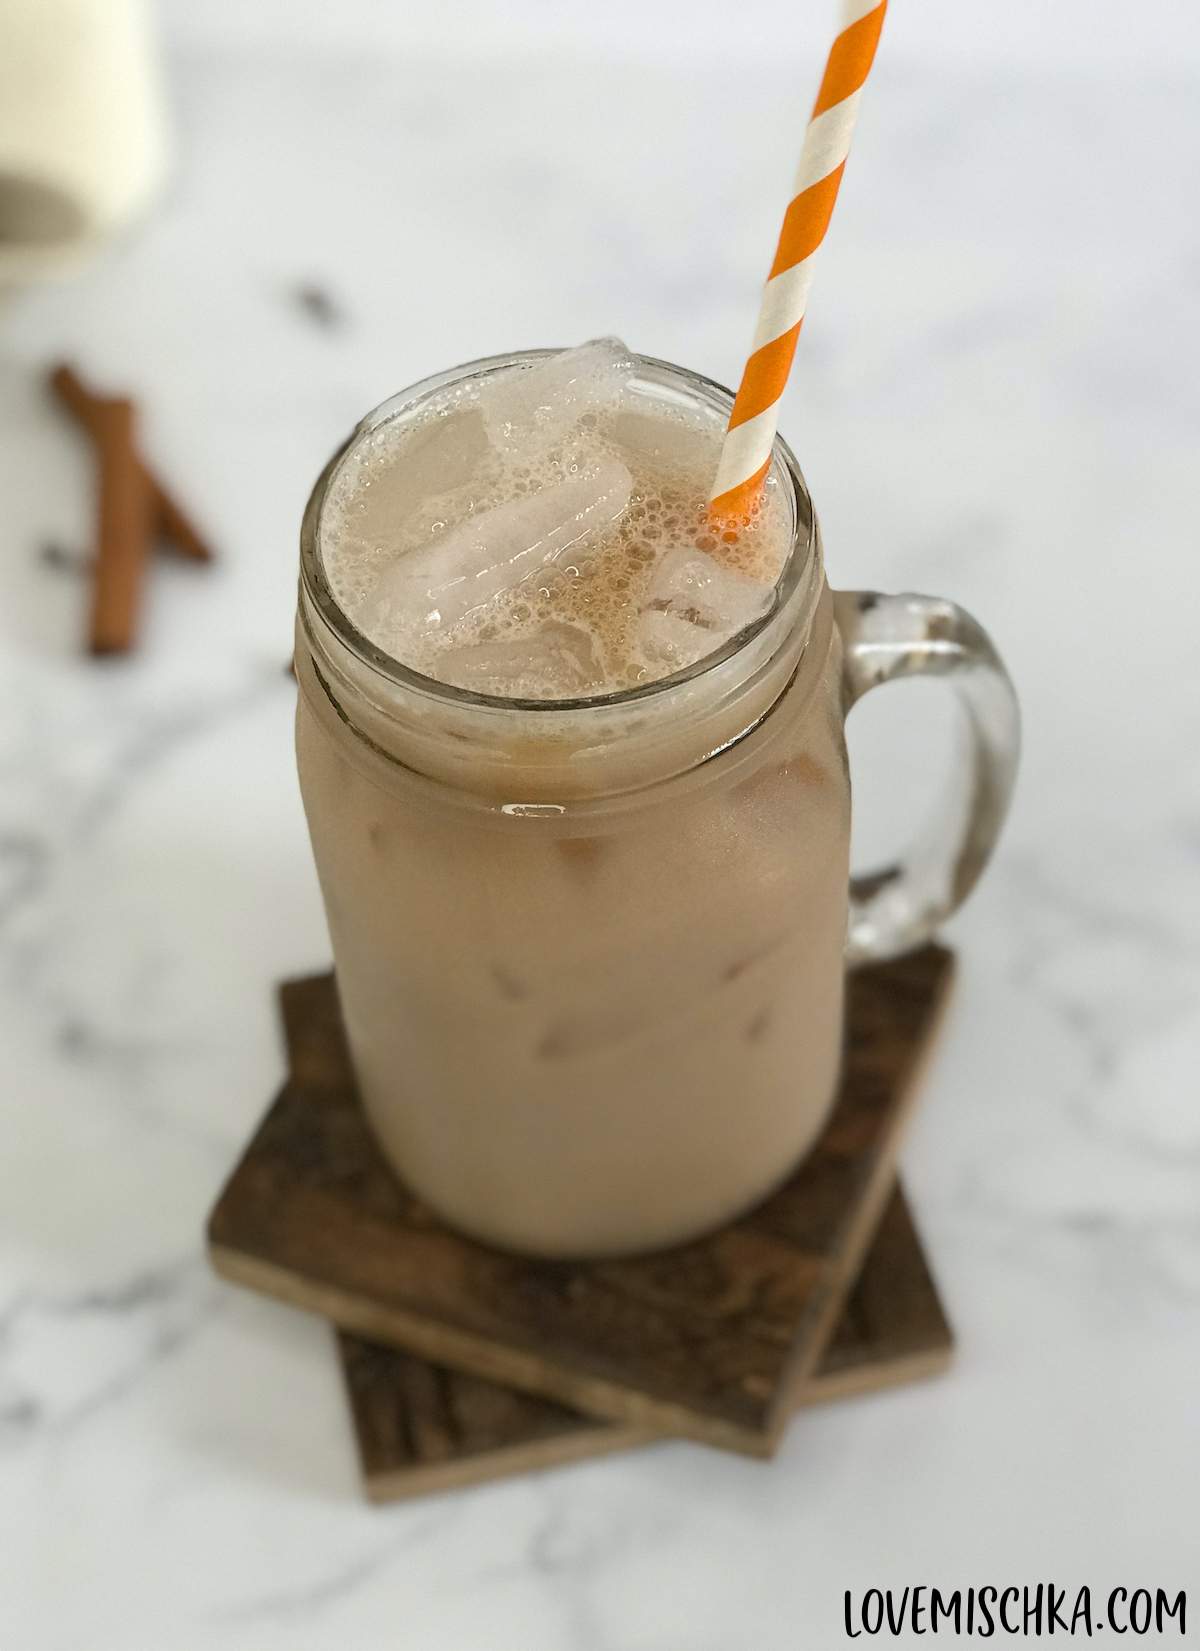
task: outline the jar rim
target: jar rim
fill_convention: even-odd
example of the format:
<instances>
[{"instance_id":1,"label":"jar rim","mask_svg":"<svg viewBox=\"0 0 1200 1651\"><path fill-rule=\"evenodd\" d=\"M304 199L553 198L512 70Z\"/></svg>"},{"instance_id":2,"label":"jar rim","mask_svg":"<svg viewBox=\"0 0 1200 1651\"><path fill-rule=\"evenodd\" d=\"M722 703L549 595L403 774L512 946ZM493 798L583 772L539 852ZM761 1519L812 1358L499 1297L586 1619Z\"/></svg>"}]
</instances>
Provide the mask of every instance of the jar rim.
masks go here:
<instances>
[{"instance_id":1,"label":"jar rim","mask_svg":"<svg viewBox=\"0 0 1200 1651\"><path fill-rule=\"evenodd\" d=\"M362 437L395 418L414 415L434 396L456 384L550 357L558 351L538 349L504 353L468 362L426 378L388 398L363 416L319 474L305 508L300 535L300 581L303 594L343 648L390 686L458 707L554 716L635 705L694 682L725 665L790 611L796 594L809 590L819 561L819 540L811 498L797 459L782 435L775 435L769 471L785 484L792 523L792 543L767 611L717 649L687 667L652 681L595 695L554 699L527 699L487 694L439 681L397 660L362 633L337 601L326 576L321 555L322 512L332 482L343 461ZM733 403L733 392L713 379L659 359L633 353L638 380L682 390L727 414Z\"/></svg>"}]
</instances>

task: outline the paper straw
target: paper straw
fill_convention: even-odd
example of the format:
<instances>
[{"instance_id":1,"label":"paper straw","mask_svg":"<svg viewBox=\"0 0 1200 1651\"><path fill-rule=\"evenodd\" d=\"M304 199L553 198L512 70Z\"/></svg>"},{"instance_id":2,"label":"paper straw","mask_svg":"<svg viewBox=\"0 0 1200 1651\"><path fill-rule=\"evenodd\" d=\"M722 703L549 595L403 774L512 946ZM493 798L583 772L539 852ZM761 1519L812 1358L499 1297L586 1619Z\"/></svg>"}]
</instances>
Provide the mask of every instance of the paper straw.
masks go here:
<instances>
[{"instance_id":1,"label":"paper straw","mask_svg":"<svg viewBox=\"0 0 1200 1651\"><path fill-rule=\"evenodd\" d=\"M829 52L821 86L806 132L792 199L786 211L775 256L764 291L752 347L730 416L711 497L711 511L730 521L744 519L757 496L768 469L777 428L779 403L786 385L806 307L813 258L826 233L841 182L863 87L873 61L888 0L843 0L842 27Z\"/></svg>"}]
</instances>

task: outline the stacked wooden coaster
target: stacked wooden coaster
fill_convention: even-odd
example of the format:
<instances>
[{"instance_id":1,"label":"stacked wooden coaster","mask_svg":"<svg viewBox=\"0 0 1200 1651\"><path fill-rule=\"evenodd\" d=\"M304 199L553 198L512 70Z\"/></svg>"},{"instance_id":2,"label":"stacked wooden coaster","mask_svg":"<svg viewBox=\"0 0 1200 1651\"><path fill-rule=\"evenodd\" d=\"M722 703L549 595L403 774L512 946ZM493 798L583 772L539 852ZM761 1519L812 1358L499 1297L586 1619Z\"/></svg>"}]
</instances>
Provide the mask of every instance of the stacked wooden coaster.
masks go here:
<instances>
[{"instance_id":1,"label":"stacked wooden coaster","mask_svg":"<svg viewBox=\"0 0 1200 1651\"><path fill-rule=\"evenodd\" d=\"M932 1374L948 1362L952 1337L894 1171L900 1135L915 1095L918 1070L951 978L951 954L931 946L908 958L850 978L847 1055L838 1104L818 1145L783 1188L751 1213L711 1237L650 1257L590 1263L545 1262L499 1253L454 1233L415 1201L395 1180L375 1145L359 1107L331 974L289 982L281 992L291 1074L226 1185L209 1220L213 1264L227 1278L325 1316L335 1325L368 1495L383 1500L629 1447L669 1434L760 1456L771 1455L794 1407Z\"/></svg>"}]
</instances>

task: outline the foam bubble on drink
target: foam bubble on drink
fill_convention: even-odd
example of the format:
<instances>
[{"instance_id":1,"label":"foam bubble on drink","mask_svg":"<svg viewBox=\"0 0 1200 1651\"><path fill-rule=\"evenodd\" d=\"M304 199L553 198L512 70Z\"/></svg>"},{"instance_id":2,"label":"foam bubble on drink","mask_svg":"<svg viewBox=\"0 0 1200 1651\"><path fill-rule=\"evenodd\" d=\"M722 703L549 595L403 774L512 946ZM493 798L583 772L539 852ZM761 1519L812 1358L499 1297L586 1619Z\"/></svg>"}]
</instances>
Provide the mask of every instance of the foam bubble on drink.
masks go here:
<instances>
[{"instance_id":1,"label":"foam bubble on drink","mask_svg":"<svg viewBox=\"0 0 1200 1651\"><path fill-rule=\"evenodd\" d=\"M608 693L660 679L720 648L771 608L775 586L790 547L790 512L781 490L769 479L752 521L735 533L713 527L706 501L724 430L718 411L655 406L651 413L629 388L635 360L619 341L604 340L455 386L429 400L418 420L385 421L355 441L333 476L321 515L321 554L332 595L356 626L385 652L423 674L476 691L516 698L553 699Z\"/></svg>"}]
</instances>

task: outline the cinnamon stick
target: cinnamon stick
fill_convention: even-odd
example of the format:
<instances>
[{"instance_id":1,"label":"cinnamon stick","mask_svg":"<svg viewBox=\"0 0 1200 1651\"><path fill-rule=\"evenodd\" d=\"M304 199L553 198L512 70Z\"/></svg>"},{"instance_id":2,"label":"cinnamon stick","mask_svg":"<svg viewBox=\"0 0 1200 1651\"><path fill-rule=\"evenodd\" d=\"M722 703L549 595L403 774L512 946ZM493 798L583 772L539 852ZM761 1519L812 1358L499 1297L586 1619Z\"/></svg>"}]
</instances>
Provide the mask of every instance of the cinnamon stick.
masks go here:
<instances>
[{"instance_id":1,"label":"cinnamon stick","mask_svg":"<svg viewBox=\"0 0 1200 1651\"><path fill-rule=\"evenodd\" d=\"M212 550L183 507L139 457L138 461L151 497L151 528L181 554L190 559L203 562L212 560ZM50 374L50 386L60 400L97 443L104 416L101 411L107 404L87 386L69 364L62 363Z\"/></svg>"},{"instance_id":2,"label":"cinnamon stick","mask_svg":"<svg viewBox=\"0 0 1200 1651\"><path fill-rule=\"evenodd\" d=\"M151 498L146 471L139 460L135 443L135 422L133 404L125 399L94 399L90 416L97 459L98 483L97 538L89 642L93 654L125 653L134 643L151 523Z\"/></svg>"}]
</instances>

